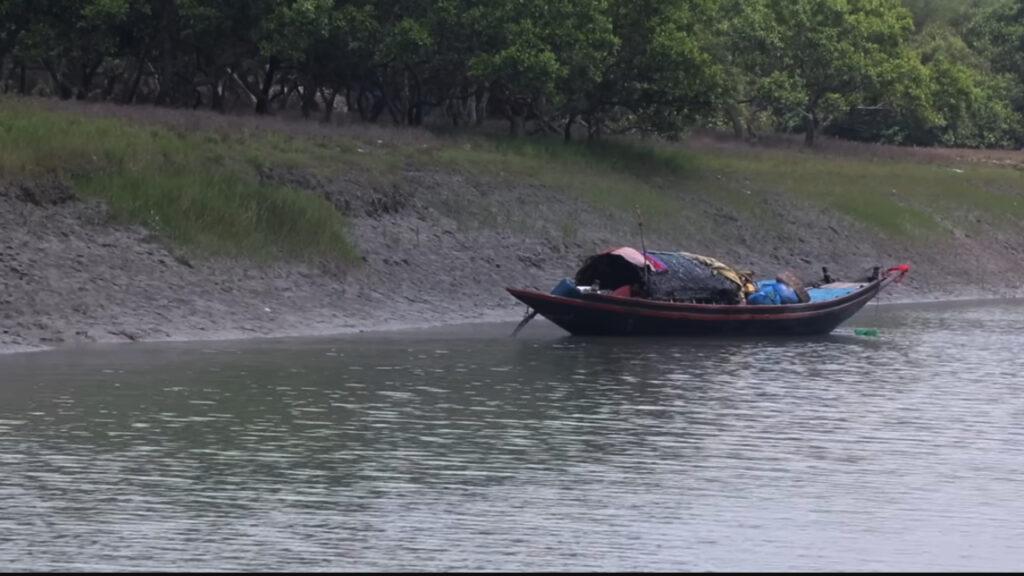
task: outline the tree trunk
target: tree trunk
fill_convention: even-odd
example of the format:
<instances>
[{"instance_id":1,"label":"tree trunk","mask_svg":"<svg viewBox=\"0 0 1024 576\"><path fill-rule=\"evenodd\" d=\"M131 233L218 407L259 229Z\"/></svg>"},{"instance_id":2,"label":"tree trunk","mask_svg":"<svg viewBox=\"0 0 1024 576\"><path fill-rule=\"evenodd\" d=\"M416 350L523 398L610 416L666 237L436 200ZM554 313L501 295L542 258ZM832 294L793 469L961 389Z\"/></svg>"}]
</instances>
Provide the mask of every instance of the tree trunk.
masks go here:
<instances>
[{"instance_id":1,"label":"tree trunk","mask_svg":"<svg viewBox=\"0 0 1024 576\"><path fill-rule=\"evenodd\" d=\"M356 104L356 108L360 116L360 120L366 121L368 118L368 105L366 101L368 97L364 87L360 84L355 100Z\"/></svg>"},{"instance_id":2,"label":"tree trunk","mask_svg":"<svg viewBox=\"0 0 1024 576\"><path fill-rule=\"evenodd\" d=\"M407 98L407 116L406 121L409 126L418 126L422 125L424 117L424 103L422 95L422 88L419 76L414 68L410 66L406 66L406 70L404 75L406 79L405 83ZM408 80L411 76L411 82Z\"/></svg>"},{"instance_id":3,"label":"tree trunk","mask_svg":"<svg viewBox=\"0 0 1024 576\"><path fill-rule=\"evenodd\" d=\"M112 97L117 87L117 85L123 76L123 72L117 72L119 73L110 74L106 79L101 97L103 101L109 101Z\"/></svg>"},{"instance_id":4,"label":"tree trunk","mask_svg":"<svg viewBox=\"0 0 1024 576\"><path fill-rule=\"evenodd\" d=\"M299 84L297 81L293 81L286 89L282 84L283 93L279 95L280 99L277 110L282 111L288 109L288 104L291 99L292 94L298 91Z\"/></svg>"},{"instance_id":5,"label":"tree trunk","mask_svg":"<svg viewBox=\"0 0 1024 576\"><path fill-rule=\"evenodd\" d=\"M396 104L385 96L386 107L392 119L393 124L397 126L402 126L405 120L405 116L400 103Z\"/></svg>"},{"instance_id":6,"label":"tree trunk","mask_svg":"<svg viewBox=\"0 0 1024 576\"><path fill-rule=\"evenodd\" d=\"M133 78L122 98L122 104L132 104L136 96L142 77L145 64L145 59L140 58L137 63L137 68Z\"/></svg>"},{"instance_id":7,"label":"tree trunk","mask_svg":"<svg viewBox=\"0 0 1024 576\"><path fill-rule=\"evenodd\" d=\"M403 109L402 100L403 97L401 93L397 95L398 103L394 98L390 97L385 86L381 86L381 96L380 100L384 105L392 119L392 122L397 126L402 126L405 118L405 110ZM380 111L371 120L376 121Z\"/></svg>"},{"instance_id":8,"label":"tree trunk","mask_svg":"<svg viewBox=\"0 0 1024 576\"><path fill-rule=\"evenodd\" d=\"M8 55L14 52L18 44L17 41L22 31L21 26L16 26L9 34L7 41L0 45L0 83L3 83L3 89L6 94L8 89L4 73L4 66ZM17 60L12 58L12 66L9 74L13 74L13 70L17 65Z\"/></svg>"},{"instance_id":9,"label":"tree trunk","mask_svg":"<svg viewBox=\"0 0 1024 576\"><path fill-rule=\"evenodd\" d=\"M6 76L1 74L0 75L0 84L2 84L3 90L4 93L8 93L10 89L11 82L15 77L17 69L17 62L12 62L10 69L6 71ZM4 61L0 60L0 68L4 67L3 66L3 62Z\"/></svg>"},{"instance_id":10,"label":"tree trunk","mask_svg":"<svg viewBox=\"0 0 1024 576\"><path fill-rule=\"evenodd\" d=\"M818 128L817 116L815 111L805 112L805 140L804 142L806 147L813 147L815 142L816 132Z\"/></svg>"},{"instance_id":11,"label":"tree trunk","mask_svg":"<svg viewBox=\"0 0 1024 576\"><path fill-rule=\"evenodd\" d=\"M464 107L466 114L466 125L477 125L477 113L476 100L475 96L467 96L464 103Z\"/></svg>"},{"instance_id":12,"label":"tree trunk","mask_svg":"<svg viewBox=\"0 0 1024 576\"><path fill-rule=\"evenodd\" d=\"M463 120L466 114L466 99L455 97L447 99L445 108L453 127L459 127Z\"/></svg>"},{"instance_id":13,"label":"tree trunk","mask_svg":"<svg viewBox=\"0 0 1024 576\"><path fill-rule=\"evenodd\" d=\"M19 87L19 92L22 96L27 94L27 69L26 65L24 61L20 62Z\"/></svg>"},{"instance_id":14,"label":"tree trunk","mask_svg":"<svg viewBox=\"0 0 1024 576\"><path fill-rule=\"evenodd\" d=\"M258 94L255 106L255 112L259 115L266 115L269 111L269 98L279 63L277 57L271 57L268 63L266 72Z\"/></svg>"},{"instance_id":15,"label":"tree trunk","mask_svg":"<svg viewBox=\"0 0 1024 576\"><path fill-rule=\"evenodd\" d=\"M602 120L596 115L590 115L588 118L588 141L596 141L600 139L602 135Z\"/></svg>"},{"instance_id":16,"label":"tree trunk","mask_svg":"<svg viewBox=\"0 0 1024 576\"><path fill-rule=\"evenodd\" d=\"M744 125L742 109L740 103L734 102L729 102L727 111L733 126L734 134L735 138L739 140L744 139Z\"/></svg>"},{"instance_id":17,"label":"tree trunk","mask_svg":"<svg viewBox=\"0 0 1024 576\"><path fill-rule=\"evenodd\" d=\"M102 64L102 58L98 62L93 65L82 65L82 75L79 87L76 95L76 99L81 101L86 100L91 89L92 83L96 73Z\"/></svg>"},{"instance_id":18,"label":"tree trunk","mask_svg":"<svg viewBox=\"0 0 1024 576\"><path fill-rule=\"evenodd\" d=\"M250 106L256 106L258 100L243 80L240 78L235 70L228 68L227 71L229 79L233 80L238 89L233 91L235 98L233 101L233 106L237 104L238 100L242 97L245 97L248 101Z\"/></svg>"},{"instance_id":19,"label":"tree trunk","mask_svg":"<svg viewBox=\"0 0 1024 576\"><path fill-rule=\"evenodd\" d=\"M163 0L160 4L161 15L160 20L160 57L159 88L156 99L157 105L165 105L173 103L175 92L175 78L174 74L175 60L175 50L176 44L174 36L174 30L177 17L176 11L177 9L176 2Z\"/></svg>"},{"instance_id":20,"label":"tree trunk","mask_svg":"<svg viewBox=\"0 0 1024 576\"><path fill-rule=\"evenodd\" d=\"M572 139L572 127L575 122L577 114L573 113L570 113L565 123L563 134L563 138L565 142L570 142Z\"/></svg>"},{"instance_id":21,"label":"tree trunk","mask_svg":"<svg viewBox=\"0 0 1024 576\"><path fill-rule=\"evenodd\" d=\"M211 86L211 109L218 112L223 113L225 112L225 99L224 95L225 85L225 76L223 71L219 71L214 75L214 80Z\"/></svg>"},{"instance_id":22,"label":"tree trunk","mask_svg":"<svg viewBox=\"0 0 1024 576\"><path fill-rule=\"evenodd\" d=\"M0 45L0 86L1 84L5 93L7 92L5 77L5 64L8 51L9 51L6 46Z\"/></svg>"},{"instance_id":23,"label":"tree trunk","mask_svg":"<svg viewBox=\"0 0 1024 576\"><path fill-rule=\"evenodd\" d=\"M758 140L758 135L754 127L753 114L749 114L745 119L745 125L747 137L751 142Z\"/></svg>"},{"instance_id":24,"label":"tree trunk","mask_svg":"<svg viewBox=\"0 0 1024 576\"><path fill-rule=\"evenodd\" d=\"M525 132L525 125L526 115L524 107L514 104L507 106L507 113L510 123L510 135L517 138L523 136Z\"/></svg>"},{"instance_id":25,"label":"tree trunk","mask_svg":"<svg viewBox=\"0 0 1024 576\"><path fill-rule=\"evenodd\" d=\"M67 100L71 99L73 95L73 91L70 85L65 80L60 73L49 60L43 60L43 65L46 68L52 79L59 96L63 100Z\"/></svg>"},{"instance_id":26,"label":"tree trunk","mask_svg":"<svg viewBox=\"0 0 1024 576\"><path fill-rule=\"evenodd\" d=\"M487 112L487 107L490 93L488 89L483 87L481 87L476 90L474 107L476 116L475 121L475 126L481 126L486 118Z\"/></svg>"},{"instance_id":27,"label":"tree trunk","mask_svg":"<svg viewBox=\"0 0 1024 576\"><path fill-rule=\"evenodd\" d=\"M322 120L323 123L328 124L331 122L334 109L334 105L338 92L336 89L331 89L329 95L325 100L324 112Z\"/></svg>"},{"instance_id":28,"label":"tree trunk","mask_svg":"<svg viewBox=\"0 0 1024 576\"><path fill-rule=\"evenodd\" d=\"M418 100L413 103L411 111L412 112L409 124L413 126L422 126L424 118L424 102Z\"/></svg>"},{"instance_id":29,"label":"tree trunk","mask_svg":"<svg viewBox=\"0 0 1024 576\"><path fill-rule=\"evenodd\" d=\"M515 114L511 117L510 128L510 135L517 138L523 136L525 132L525 116L517 114Z\"/></svg>"},{"instance_id":30,"label":"tree trunk","mask_svg":"<svg viewBox=\"0 0 1024 576\"><path fill-rule=\"evenodd\" d=\"M383 94L373 97L373 102L368 114L367 119L371 122L376 123L379 117L388 106L386 97Z\"/></svg>"},{"instance_id":31,"label":"tree trunk","mask_svg":"<svg viewBox=\"0 0 1024 576\"><path fill-rule=\"evenodd\" d=\"M318 86L312 79L308 79L302 89L301 111L304 119L309 119L313 110L316 108L316 95L318 90Z\"/></svg>"}]
</instances>

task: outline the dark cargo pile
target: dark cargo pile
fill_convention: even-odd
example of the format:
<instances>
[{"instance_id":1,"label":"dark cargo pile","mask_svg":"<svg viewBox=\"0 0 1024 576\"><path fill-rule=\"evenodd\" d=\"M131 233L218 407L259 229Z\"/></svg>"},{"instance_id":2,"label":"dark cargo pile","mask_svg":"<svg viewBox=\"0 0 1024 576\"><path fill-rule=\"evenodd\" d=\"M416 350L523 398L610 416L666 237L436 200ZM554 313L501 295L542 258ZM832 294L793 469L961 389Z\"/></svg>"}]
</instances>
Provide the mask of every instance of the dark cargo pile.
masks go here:
<instances>
[{"instance_id":1,"label":"dark cargo pile","mask_svg":"<svg viewBox=\"0 0 1024 576\"><path fill-rule=\"evenodd\" d=\"M720 304L739 304L742 300L742 293L735 282L719 274L711 267L683 253L661 252L650 252L667 266L667 270L650 274L646 286L648 293L652 299L688 302Z\"/></svg>"},{"instance_id":2,"label":"dark cargo pile","mask_svg":"<svg viewBox=\"0 0 1024 576\"><path fill-rule=\"evenodd\" d=\"M719 304L737 304L743 302L746 277L742 274L715 260L702 256L680 252L654 251L643 254L630 248L621 248L589 257L578 271L575 280L577 286L597 286L602 290L615 291L625 286L631 287L631 294L652 299L680 302Z\"/></svg>"}]
</instances>

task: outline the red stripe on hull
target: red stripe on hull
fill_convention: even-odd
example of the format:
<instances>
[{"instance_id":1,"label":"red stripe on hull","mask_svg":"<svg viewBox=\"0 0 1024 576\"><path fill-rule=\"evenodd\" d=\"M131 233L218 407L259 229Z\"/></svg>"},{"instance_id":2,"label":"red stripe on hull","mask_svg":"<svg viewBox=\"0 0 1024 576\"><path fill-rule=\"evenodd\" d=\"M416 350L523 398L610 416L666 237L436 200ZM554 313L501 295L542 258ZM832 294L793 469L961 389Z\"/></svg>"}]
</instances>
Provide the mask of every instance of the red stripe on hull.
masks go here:
<instances>
[{"instance_id":1,"label":"red stripe on hull","mask_svg":"<svg viewBox=\"0 0 1024 576\"><path fill-rule=\"evenodd\" d=\"M828 333L855 313L876 295L887 282L882 278L847 296L828 302L778 306L718 305L669 303L601 295L584 295L578 298L567 298L530 290L507 289L512 295L561 327L574 334L817 334Z\"/></svg>"}]
</instances>

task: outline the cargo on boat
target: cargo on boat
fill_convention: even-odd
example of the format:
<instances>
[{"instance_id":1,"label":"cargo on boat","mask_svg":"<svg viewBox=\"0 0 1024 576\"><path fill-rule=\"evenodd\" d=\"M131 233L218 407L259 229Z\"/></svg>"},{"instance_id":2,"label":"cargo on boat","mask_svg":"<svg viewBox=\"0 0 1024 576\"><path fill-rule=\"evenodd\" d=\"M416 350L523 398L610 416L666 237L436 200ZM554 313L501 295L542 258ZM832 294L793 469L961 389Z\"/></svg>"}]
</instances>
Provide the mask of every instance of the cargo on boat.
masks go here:
<instances>
[{"instance_id":1,"label":"cargo on boat","mask_svg":"<svg viewBox=\"0 0 1024 576\"><path fill-rule=\"evenodd\" d=\"M528 306L527 315L517 328L517 332L538 313L573 334L588 335L802 335L827 334L852 316L889 284L901 281L910 269L906 263L883 270L877 267L860 279L842 283L830 277L825 267L821 281L805 283L789 272L782 272L772 279L755 280L751 272L742 271L710 257L682 252L658 251L642 252L627 246L590 256L572 278L565 278L549 293L526 289L507 288L510 294Z\"/></svg>"}]
</instances>

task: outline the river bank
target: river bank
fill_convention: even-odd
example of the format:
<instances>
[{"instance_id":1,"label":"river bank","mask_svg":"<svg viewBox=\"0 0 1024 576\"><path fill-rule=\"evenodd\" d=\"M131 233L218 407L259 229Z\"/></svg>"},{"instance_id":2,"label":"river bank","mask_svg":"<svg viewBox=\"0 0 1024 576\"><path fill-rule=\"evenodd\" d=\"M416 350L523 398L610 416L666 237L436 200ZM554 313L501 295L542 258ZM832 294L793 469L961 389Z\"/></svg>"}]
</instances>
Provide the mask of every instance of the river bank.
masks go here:
<instances>
[{"instance_id":1,"label":"river bank","mask_svg":"<svg viewBox=\"0 0 1024 576\"><path fill-rule=\"evenodd\" d=\"M1017 216L1024 208L1021 171L948 159L883 160L807 154L802 151L735 149L700 144L643 155L637 147L591 151L586 148L511 147L494 141L394 132L346 134L355 145L353 156L298 162L273 154L247 156L244 165L257 184L317 199L341 220L354 257L256 257L199 250L177 243L145 220L134 221L78 173L8 166L0 179L0 351L66 346L84 342L179 340L312 335L517 318L523 308L504 292L506 285L546 289L575 270L585 256L610 247L640 244L632 206L642 208L647 246L709 254L765 277L790 268L807 280L818 278L823 265L840 278L857 276L874 266L909 262L914 269L905 283L884 294L883 302L1022 296L1024 240ZM157 120L121 119L126 128L203 135L203 114L163 112ZM308 148L328 137L319 126L311 135L289 133L279 149ZM38 113L73 115L87 127L92 118L116 115L116 108L82 108ZM248 129L250 120L213 117L221 131ZM383 159L368 165L360 155L375 145Z\"/></svg>"}]
</instances>

